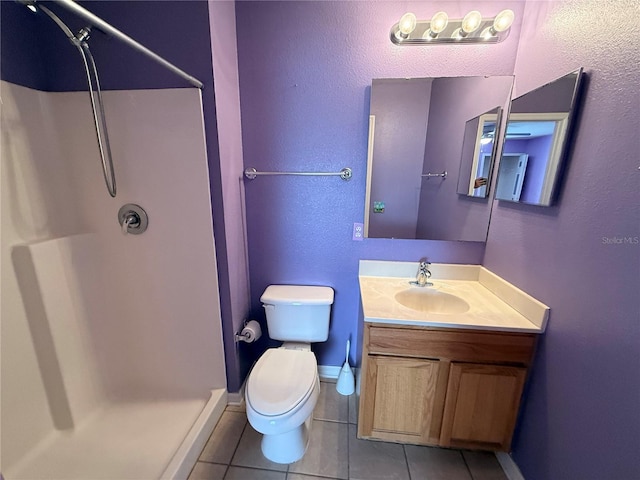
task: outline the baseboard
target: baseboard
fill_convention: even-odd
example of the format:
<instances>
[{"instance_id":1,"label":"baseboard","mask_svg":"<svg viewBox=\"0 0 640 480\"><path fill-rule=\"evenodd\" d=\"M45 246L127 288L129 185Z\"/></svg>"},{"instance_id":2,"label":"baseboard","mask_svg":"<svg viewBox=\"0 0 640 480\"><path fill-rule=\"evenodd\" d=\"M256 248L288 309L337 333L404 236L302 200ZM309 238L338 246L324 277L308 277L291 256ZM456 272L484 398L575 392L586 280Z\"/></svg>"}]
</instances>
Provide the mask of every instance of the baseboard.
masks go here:
<instances>
[{"instance_id":1,"label":"baseboard","mask_svg":"<svg viewBox=\"0 0 640 480\"><path fill-rule=\"evenodd\" d=\"M227 404L237 406L244 406L244 391L246 383L246 378L240 387L239 392L229 393L227 395Z\"/></svg>"},{"instance_id":2,"label":"baseboard","mask_svg":"<svg viewBox=\"0 0 640 480\"><path fill-rule=\"evenodd\" d=\"M497 459L501 466L508 480L525 480L519 468L513 459L510 454L503 452L496 452L495 454Z\"/></svg>"},{"instance_id":3,"label":"baseboard","mask_svg":"<svg viewBox=\"0 0 640 480\"><path fill-rule=\"evenodd\" d=\"M320 380L331 381L336 381L339 375L341 368L340 366L336 366L318 365L318 372Z\"/></svg>"}]
</instances>

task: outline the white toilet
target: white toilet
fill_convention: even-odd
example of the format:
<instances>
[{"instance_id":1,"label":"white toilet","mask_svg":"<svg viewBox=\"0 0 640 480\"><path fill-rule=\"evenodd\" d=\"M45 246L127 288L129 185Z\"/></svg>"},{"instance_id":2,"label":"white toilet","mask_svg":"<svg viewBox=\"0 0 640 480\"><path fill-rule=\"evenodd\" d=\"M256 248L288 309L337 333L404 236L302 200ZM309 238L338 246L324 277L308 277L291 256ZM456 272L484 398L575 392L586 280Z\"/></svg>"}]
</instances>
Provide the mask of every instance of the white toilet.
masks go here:
<instances>
[{"instance_id":1,"label":"white toilet","mask_svg":"<svg viewBox=\"0 0 640 480\"><path fill-rule=\"evenodd\" d=\"M308 445L313 411L319 395L320 386L316 359L310 347L310 342L324 342L328 339L330 311L335 293L331 287L286 285L272 285L267 287L261 298L266 313L267 325L270 338L285 341L281 347L268 349L257 362L250 373L245 390L246 409L248 420L255 430L263 434L261 445L264 456L271 461L284 464L292 463L303 457Z\"/></svg>"}]
</instances>

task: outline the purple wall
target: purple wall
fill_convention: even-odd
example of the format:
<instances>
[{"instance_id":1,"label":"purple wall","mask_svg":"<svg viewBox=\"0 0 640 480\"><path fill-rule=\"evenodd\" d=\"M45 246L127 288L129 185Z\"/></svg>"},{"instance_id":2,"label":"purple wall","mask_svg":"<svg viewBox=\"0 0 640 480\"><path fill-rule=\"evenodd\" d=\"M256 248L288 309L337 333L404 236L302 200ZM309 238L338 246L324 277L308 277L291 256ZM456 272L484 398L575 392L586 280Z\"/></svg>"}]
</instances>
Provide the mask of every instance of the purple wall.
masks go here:
<instances>
[{"instance_id":1,"label":"purple wall","mask_svg":"<svg viewBox=\"0 0 640 480\"><path fill-rule=\"evenodd\" d=\"M370 114L375 116L375 130L373 150L373 170L369 211L369 223L368 236L374 238L390 238L415 239L418 216L418 205L421 177L431 93L431 79L374 79L371 90ZM379 201L386 203L384 213L374 213L373 203Z\"/></svg>"},{"instance_id":2,"label":"purple wall","mask_svg":"<svg viewBox=\"0 0 640 480\"><path fill-rule=\"evenodd\" d=\"M215 78L216 113L219 141L220 165L224 218L225 243L227 250L228 275L229 305L223 317L223 332L225 343L225 362L227 370L228 389L233 392L238 391L250 365L244 360L252 356L242 354L243 350L252 351L256 346L243 343L236 343L234 334L240 331L250 309L249 278L243 205L244 193L241 175L243 168L243 158L241 126L235 19L235 3L228 1L209 1L209 12L213 66Z\"/></svg>"},{"instance_id":3,"label":"purple wall","mask_svg":"<svg viewBox=\"0 0 640 480\"><path fill-rule=\"evenodd\" d=\"M491 211L491 201L486 198L473 198L457 194L457 187L466 121L498 106L504 109L508 106L513 79L509 76L493 76L489 78L442 78L434 80L432 88L432 97L424 159L423 172L437 173L447 171L449 176L445 179L435 178L423 178L420 193L420 201L417 232L417 237L442 240L449 239L485 242Z\"/></svg>"},{"instance_id":4,"label":"purple wall","mask_svg":"<svg viewBox=\"0 0 640 480\"><path fill-rule=\"evenodd\" d=\"M354 176L349 182L329 177L262 177L246 183L249 253L254 313L262 315L258 298L267 285L273 283L326 284L336 290L329 341L314 347L321 365L341 365L346 338L357 339L359 311L358 259L418 260L426 255L433 262L476 263L482 257L483 243L374 239L351 241L353 222L363 222L369 103L367 92L373 78L510 75L514 68L519 24L505 42L497 45L461 46L440 46L436 48L404 48L393 45L388 38L391 26L409 9L431 15L442 8L442 2L242 2L236 4L244 154L245 166L267 171L337 171L346 166L353 168ZM451 16L462 15L475 8L491 16L510 5L521 14L522 4L490 2L456 2L446 6Z\"/></svg>"},{"instance_id":5,"label":"purple wall","mask_svg":"<svg viewBox=\"0 0 640 480\"><path fill-rule=\"evenodd\" d=\"M640 204L638 196L640 133L638 82L640 51L637 46L637 27L632 12L638 9L635 2L584 0L580 2L554 1L527 3L515 72L518 95L584 65L588 77L581 116L578 120L568 167L557 207L545 208L497 202L492 217L484 264L490 269L552 307L546 334L542 337L525 400L523 413L514 442L514 457L527 480L568 479L640 479L640 410L640 244ZM608 18L616 28L594 30L592 20Z\"/></svg>"},{"instance_id":6,"label":"purple wall","mask_svg":"<svg viewBox=\"0 0 640 480\"><path fill-rule=\"evenodd\" d=\"M0 58L0 75L3 80L33 88L43 90L47 90L47 80L50 76L47 70L47 65L42 54L42 30L38 27L41 23L37 17L29 12L27 8L12 1L2 0L0 4L0 50L2 54Z\"/></svg>"}]
</instances>

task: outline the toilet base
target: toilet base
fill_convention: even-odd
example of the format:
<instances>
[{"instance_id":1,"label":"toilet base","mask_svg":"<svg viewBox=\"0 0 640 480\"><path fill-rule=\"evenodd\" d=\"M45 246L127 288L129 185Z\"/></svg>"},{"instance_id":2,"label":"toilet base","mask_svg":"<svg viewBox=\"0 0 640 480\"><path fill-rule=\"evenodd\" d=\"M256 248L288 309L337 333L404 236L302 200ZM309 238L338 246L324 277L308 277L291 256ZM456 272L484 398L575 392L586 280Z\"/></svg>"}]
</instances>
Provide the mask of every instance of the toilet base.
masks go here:
<instances>
[{"instance_id":1,"label":"toilet base","mask_svg":"<svg viewBox=\"0 0 640 480\"><path fill-rule=\"evenodd\" d=\"M313 414L311 415L301 425L285 433L268 435L263 435L261 443L261 449L264 456L275 463L286 464L294 463L302 458L307 450Z\"/></svg>"}]
</instances>

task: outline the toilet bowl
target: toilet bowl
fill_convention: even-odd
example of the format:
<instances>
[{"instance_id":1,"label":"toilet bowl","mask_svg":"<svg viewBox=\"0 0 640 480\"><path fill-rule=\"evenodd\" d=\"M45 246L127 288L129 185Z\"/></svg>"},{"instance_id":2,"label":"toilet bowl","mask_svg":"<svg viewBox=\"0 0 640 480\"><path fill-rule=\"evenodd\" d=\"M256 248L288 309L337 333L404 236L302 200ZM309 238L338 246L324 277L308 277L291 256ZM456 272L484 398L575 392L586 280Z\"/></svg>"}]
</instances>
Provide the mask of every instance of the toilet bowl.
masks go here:
<instances>
[{"instance_id":1,"label":"toilet bowl","mask_svg":"<svg viewBox=\"0 0 640 480\"><path fill-rule=\"evenodd\" d=\"M263 435L261 445L264 456L273 462L285 464L292 463L302 458L308 446L313 411L318 400L320 387L315 355L310 351L310 347L297 345L293 348L286 344L281 347L268 349L257 362L249 376L245 391L247 417L252 427Z\"/></svg>"},{"instance_id":2,"label":"toilet bowl","mask_svg":"<svg viewBox=\"0 0 640 480\"><path fill-rule=\"evenodd\" d=\"M249 374L245 391L247 417L252 427L263 435L261 446L264 456L271 461L285 464L292 463L303 457L308 445L314 407L318 401L320 387L316 359L311 350L311 343L324 342L328 339L331 306L335 297L332 287L296 285L269 285L260 298L265 310L269 338L285 342L281 347L268 349L257 362Z\"/></svg>"}]
</instances>

